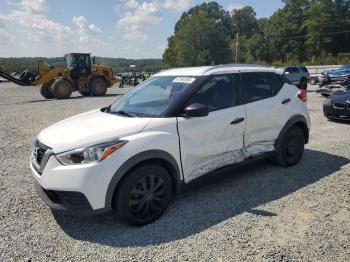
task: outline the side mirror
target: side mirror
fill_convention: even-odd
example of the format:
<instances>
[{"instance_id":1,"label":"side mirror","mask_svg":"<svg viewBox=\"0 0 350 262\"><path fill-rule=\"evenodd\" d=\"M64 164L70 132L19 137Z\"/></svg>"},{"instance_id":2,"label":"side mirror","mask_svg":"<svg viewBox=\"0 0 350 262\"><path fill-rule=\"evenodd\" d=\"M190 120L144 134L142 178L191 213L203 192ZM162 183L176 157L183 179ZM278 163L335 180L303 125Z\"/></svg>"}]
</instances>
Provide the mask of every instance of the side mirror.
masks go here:
<instances>
[{"instance_id":1,"label":"side mirror","mask_svg":"<svg viewBox=\"0 0 350 262\"><path fill-rule=\"evenodd\" d=\"M290 73L291 72L287 71L283 74L287 75L290 74Z\"/></svg>"},{"instance_id":2,"label":"side mirror","mask_svg":"<svg viewBox=\"0 0 350 262\"><path fill-rule=\"evenodd\" d=\"M194 104L191 104L184 109L185 117L203 117L208 116L210 109L210 107L209 106L197 103L192 103Z\"/></svg>"}]
</instances>

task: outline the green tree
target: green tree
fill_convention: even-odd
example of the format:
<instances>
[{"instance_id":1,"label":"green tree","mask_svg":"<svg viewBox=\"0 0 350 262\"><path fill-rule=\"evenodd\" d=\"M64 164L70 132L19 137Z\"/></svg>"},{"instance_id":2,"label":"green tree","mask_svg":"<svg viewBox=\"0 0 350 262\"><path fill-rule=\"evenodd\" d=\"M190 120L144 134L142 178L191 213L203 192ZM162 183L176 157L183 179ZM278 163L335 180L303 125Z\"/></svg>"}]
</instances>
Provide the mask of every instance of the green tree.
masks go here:
<instances>
[{"instance_id":1,"label":"green tree","mask_svg":"<svg viewBox=\"0 0 350 262\"><path fill-rule=\"evenodd\" d=\"M333 7L333 2L330 0L319 0L321 1L316 1L308 7L305 11L305 20L303 26L306 30L306 44L309 53L312 57L316 57L321 58L326 56L328 52L331 52L332 48L332 22L334 18Z\"/></svg>"},{"instance_id":2,"label":"green tree","mask_svg":"<svg viewBox=\"0 0 350 262\"><path fill-rule=\"evenodd\" d=\"M229 44L231 35L229 34L230 26L230 17L228 12L224 10L221 6L214 2L210 2L199 5L192 8L181 16L175 27L175 34L168 39L168 46L163 55L164 62L167 67L182 66L196 66L218 64L231 62L232 58L232 54Z\"/></svg>"}]
</instances>

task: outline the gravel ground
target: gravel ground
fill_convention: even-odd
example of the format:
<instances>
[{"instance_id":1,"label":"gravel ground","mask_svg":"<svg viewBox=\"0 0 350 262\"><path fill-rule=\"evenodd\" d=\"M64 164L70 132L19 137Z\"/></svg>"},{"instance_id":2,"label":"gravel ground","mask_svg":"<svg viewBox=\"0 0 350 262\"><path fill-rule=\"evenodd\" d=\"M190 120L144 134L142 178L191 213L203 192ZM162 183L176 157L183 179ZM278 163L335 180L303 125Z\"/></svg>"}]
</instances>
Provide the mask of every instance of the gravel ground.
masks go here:
<instances>
[{"instance_id":1,"label":"gravel ground","mask_svg":"<svg viewBox=\"0 0 350 262\"><path fill-rule=\"evenodd\" d=\"M123 92L115 87L108 91L108 96L101 98L92 97L86 98L77 97L67 100L44 100L36 87L23 87L2 83L0 87L0 224L0 261L78 261L82 260L111 261L169 261L236 261L240 260L259 261L350 261L350 133L348 124L329 122L323 117L321 107L322 98L310 92L308 105L312 121L311 138L300 164L287 169L262 161L253 165L194 184L177 197L163 217L152 224L139 228L122 226L112 214L89 218L81 218L52 213L35 193L29 163L31 141L41 129L57 121L72 115L109 104Z\"/></svg>"}]
</instances>

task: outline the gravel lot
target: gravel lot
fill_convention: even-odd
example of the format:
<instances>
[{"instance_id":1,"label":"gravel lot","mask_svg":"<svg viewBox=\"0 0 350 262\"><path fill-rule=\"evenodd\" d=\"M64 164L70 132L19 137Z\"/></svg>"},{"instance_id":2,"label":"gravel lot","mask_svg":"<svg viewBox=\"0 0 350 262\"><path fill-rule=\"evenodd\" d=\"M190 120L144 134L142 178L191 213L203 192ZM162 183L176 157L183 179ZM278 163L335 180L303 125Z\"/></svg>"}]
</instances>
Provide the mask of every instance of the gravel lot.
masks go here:
<instances>
[{"instance_id":1,"label":"gravel lot","mask_svg":"<svg viewBox=\"0 0 350 262\"><path fill-rule=\"evenodd\" d=\"M35 193L29 163L31 141L44 127L69 116L109 104L122 93L116 88L109 89L107 98L77 97L67 100L45 100L40 96L38 87L21 87L1 82L0 90L0 261L77 261L81 260L112 261L132 260L161 261L235 261L239 260L260 261L288 261L292 260L325 261L350 261L350 124L328 122L322 115L321 106L322 98L310 92L308 105L312 121L311 138L301 162L297 166L287 169L262 161L253 166L247 167L194 184L177 197L164 216L153 224L139 228L122 226L112 214L89 218L73 217L61 214L53 214Z\"/></svg>"}]
</instances>

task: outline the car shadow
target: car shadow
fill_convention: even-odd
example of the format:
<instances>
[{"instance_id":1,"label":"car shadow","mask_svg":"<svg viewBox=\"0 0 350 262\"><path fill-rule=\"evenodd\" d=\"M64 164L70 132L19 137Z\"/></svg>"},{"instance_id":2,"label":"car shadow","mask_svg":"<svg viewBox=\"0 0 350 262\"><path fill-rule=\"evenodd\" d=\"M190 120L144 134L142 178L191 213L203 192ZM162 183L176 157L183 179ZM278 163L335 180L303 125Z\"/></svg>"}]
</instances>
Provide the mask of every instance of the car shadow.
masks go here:
<instances>
[{"instance_id":1,"label":"car shadow","mask_svg":"<svg viewBox=\"0 0 350 262\"><path fill-rule=\"evenodd\" d=\"M340 120L336 119L326 119L330 122L337 123L337 124L341 124L350 125L350 118L342 120L338 119Z\"/></svg>"},{"instance_id":2,"label":"car shadow","mask_svg":"<svg viewBox=\"0 0 350 262\"><path fill-rule=\"evenodd\" d=\"M279 214L259 209L259 206L284 197L335 172L350 162L349 159L324 152L306 149L301 162L295 166L288 168L280 167L262 160L252 165L214 176L210 176L206 179L202 179L199 183L194 183L187 187L181 194L177 196L164 215L158 220L148 225L141 227L123 226L113 214L94 217L81 218L53 212L54 217L61 228L72 238L115 247L131 247L155 245L182 239L203 231L217 224L242 213L247 212L257 216L277 216Z\"/></svg>"}]
</instances>

